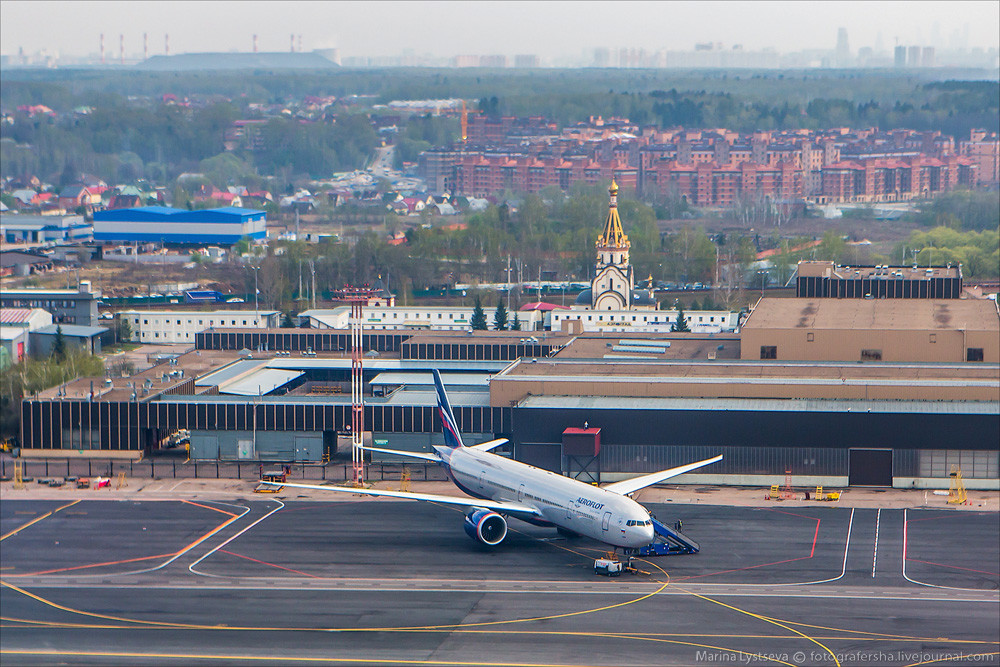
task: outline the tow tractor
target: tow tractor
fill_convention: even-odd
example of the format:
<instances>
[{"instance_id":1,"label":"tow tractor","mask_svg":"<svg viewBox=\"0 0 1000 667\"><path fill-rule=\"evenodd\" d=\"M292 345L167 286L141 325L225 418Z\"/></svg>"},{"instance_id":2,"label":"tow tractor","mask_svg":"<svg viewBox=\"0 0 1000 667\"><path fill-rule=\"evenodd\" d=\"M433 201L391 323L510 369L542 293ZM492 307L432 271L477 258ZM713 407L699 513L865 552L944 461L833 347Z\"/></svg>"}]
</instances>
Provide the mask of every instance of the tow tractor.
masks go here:
<instances>
[{"instance_id":1,"label":"tow tractor","mask_svg":"<svg viewBox=\"0 0 1000 667\"><path fill-rule=\"evenodd\" d=\"M595 574L602 574L611 577L620 576L624 568L623 564L614 555L609 553L604 557L596 559L594 566Z\"/></svg>"}]
</instances>

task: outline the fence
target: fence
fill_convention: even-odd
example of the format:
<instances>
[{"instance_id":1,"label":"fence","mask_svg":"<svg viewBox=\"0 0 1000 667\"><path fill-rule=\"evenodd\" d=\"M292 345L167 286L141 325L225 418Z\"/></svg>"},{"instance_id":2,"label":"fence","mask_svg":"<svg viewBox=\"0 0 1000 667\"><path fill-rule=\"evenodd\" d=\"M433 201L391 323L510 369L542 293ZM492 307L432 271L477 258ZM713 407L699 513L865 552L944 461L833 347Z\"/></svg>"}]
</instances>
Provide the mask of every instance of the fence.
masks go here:
<instances>
[{"instance_id":1,"label":"fence","mask_svg":"<svg viewBox=\"0 0 1000 667\"><path fill-rule=\"evenodd\" d=\"M240 479L255 480L260 478L261 462L197 461L158 460L151 458L139 461L99 459L21 459L24 478L81 477L112 477L121 473L132 479ZM270 469L287 465L292 469L287 481L303 480L318 481L324 480L343 481L354 479L351 463L308 464L299 463L263 462L263 469ZM400 464L369 463L367 467L367 480L372 481L399 481L404 466ZM438 464L406 464L412 481L448 481L445 472ZM15 461L6 458L0 461L0 478L13 478Z\"/></svg>"}]
</instances>

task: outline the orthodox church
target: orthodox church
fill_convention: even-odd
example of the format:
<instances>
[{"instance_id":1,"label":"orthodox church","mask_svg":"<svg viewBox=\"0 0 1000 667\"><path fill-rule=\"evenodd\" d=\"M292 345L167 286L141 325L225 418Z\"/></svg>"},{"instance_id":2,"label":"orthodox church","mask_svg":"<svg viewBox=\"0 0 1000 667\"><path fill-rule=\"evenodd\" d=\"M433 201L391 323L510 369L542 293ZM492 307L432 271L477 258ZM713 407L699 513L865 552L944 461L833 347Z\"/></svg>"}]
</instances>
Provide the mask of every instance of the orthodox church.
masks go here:
<instances>
[{"instance_id":1,"label":"orthodox church","mask_svg":"<svg viewBox=\"0 0 1000 667\"><path fill-rule=\"evenodd\" d=\"M630 242L623 230L617 207L618 185L613 181L609 190L610 198L609 209L603 230L596 242L597 258L595 275L591 283L591 288L580 293L573 307L576 310L585 309L599 311L616 311L657 310L657 303L650 290L635 290L634 270L629 261Z\"/></svg>"}]
</instances>

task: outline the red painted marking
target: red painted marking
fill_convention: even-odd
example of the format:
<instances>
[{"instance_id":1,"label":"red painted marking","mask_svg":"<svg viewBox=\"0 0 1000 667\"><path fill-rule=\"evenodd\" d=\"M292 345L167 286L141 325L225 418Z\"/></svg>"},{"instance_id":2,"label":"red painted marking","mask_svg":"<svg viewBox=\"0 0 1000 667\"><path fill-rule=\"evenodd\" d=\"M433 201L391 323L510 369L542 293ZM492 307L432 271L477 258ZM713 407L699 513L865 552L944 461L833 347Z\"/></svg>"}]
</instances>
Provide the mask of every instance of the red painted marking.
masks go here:
<instances>
[{"instance_id":1,"label":"red painted marking","mask_svg":"<svg viewBox=\"0 0 1000 667\"><path fill-rule=\"evenodd\" d=\"M41 575L74 570L92 568L118 564L134 562L158 558L173 556L177 552L164 554L113 561L77 566L27 573L4 575L10 577L19 577Z\"/></svg>"},{"instance_id":2,"label":"red painted marking","mask_svg":"<svg viewBox=\"0 0 1000 667\"><path fill-rule=\"evenodd\" d=\"M993 576L1000 576L1000 573L979 570L950 565L916 559L907 559L908 561L922 563L942 567L956 569L973 572L985 574Z\"/></svg>"},{"instance_id":3,"label":"red painted marking","mask_svg":"<svg viewBox=\"0 0 1000 667\"><path fill-rule=\"evenodd\" d=\"M813 520L816 522L816 526L809 556L802 557L767 563L721 571L685 577L677 577L673 579L677 581L703 577L752 569L809 559L814 557L815 551L821 519L817 518L790 512L767 508L770 511L776 512Z\"/></svg>"},{"instance_id":4,"label":"red painted marking","mask_svg":"<svg viewBox=\"0 0 1000 667\"><path fill-rule=\"evenodd\" d=\"M219 548L219 552L224 553L248 560L280 569L296 573L311 578L321 578L321 577L290 568L271 563L225 550Z\"/></svg>"},{"instance_id":5,"label":"red painted marking","mask_svg":"<svg viewBox=\"0 0 1000 667\"><path fill-rule=\"evenodd\" d=\"M758 568L808 559L813 556L805 556L802 557L767 563L721 571L684 577L672 577L672 581L678 581L709 576Z\"/></svg>"}]
</instances>

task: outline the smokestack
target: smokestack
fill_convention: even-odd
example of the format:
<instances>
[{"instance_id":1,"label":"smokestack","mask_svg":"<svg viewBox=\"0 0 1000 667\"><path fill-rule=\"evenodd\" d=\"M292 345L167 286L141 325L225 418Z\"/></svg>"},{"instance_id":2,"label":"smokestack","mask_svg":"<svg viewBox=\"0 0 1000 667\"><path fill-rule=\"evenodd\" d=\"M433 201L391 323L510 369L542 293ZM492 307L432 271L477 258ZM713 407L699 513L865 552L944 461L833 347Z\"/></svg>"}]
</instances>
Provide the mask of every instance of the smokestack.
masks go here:
<instances>
[{"instance_id":1,"label":"smokestack","mask_svg":"<svg viewBox=\"0 0 1000 667\"><path fill-rule=\"evenodd\" d=\"M302 52L302 34L298 35L298 41L297 50L298 52Z\"/></svg>"},{"instance_id":2,"label":"smokestack","mask_svg":"<svg viewBox=\"0 0 1000 667\"><path fill-rule=\"evenodd\" d=\"M148 59L148 34L144 32L143 35L143 59L146 60Z\"/></svg>"},{"instance_id":3,"label":"smokestack","mask_svg":"<svg viewBox=\"0 0 1000 667\"><path fill-rule=\"evenodd\" d=\"M254 33L253 38L253 52L256 53L258 52L258 35Z\"/></svg>"},{"instance_id":4,"label":"smokestack","mask_svg":"<svg viewBox=\"0 0 1000 667\"><path fill-rule=\"evenodd\" d=\"M165 34L165 55L169 56L170 55L169 44L169 34Z\"/></svg>"},{"instance_id":5,"label":"smokestack","mask_svg":"<svg viewBox=\"0 0 1000 667\"><path fill-rule=\"evenodd\" d=\"M104 35L102 32L100 35L100 61L103 66L105 63L105 48Z\"/></svg>"},{"instance_id":6,"label":"smokestack","mask_svg":"<svg viewBox=\"0 0 1000 667\"><path fill-rule=\"evenodd\" d=\"M290 38L290 52L294 53L295 51L295 35L291 33Z\"/></svg>"},{"instance_id":7,"label":"smokestack","mask_svg":"<svg viewBox=\"0 0 1000 667\"><path fill-rule=\"evenodd\" d=\"M120 64L124 65L124 35L120 33Z\"/></svg>"}]
</instances>

